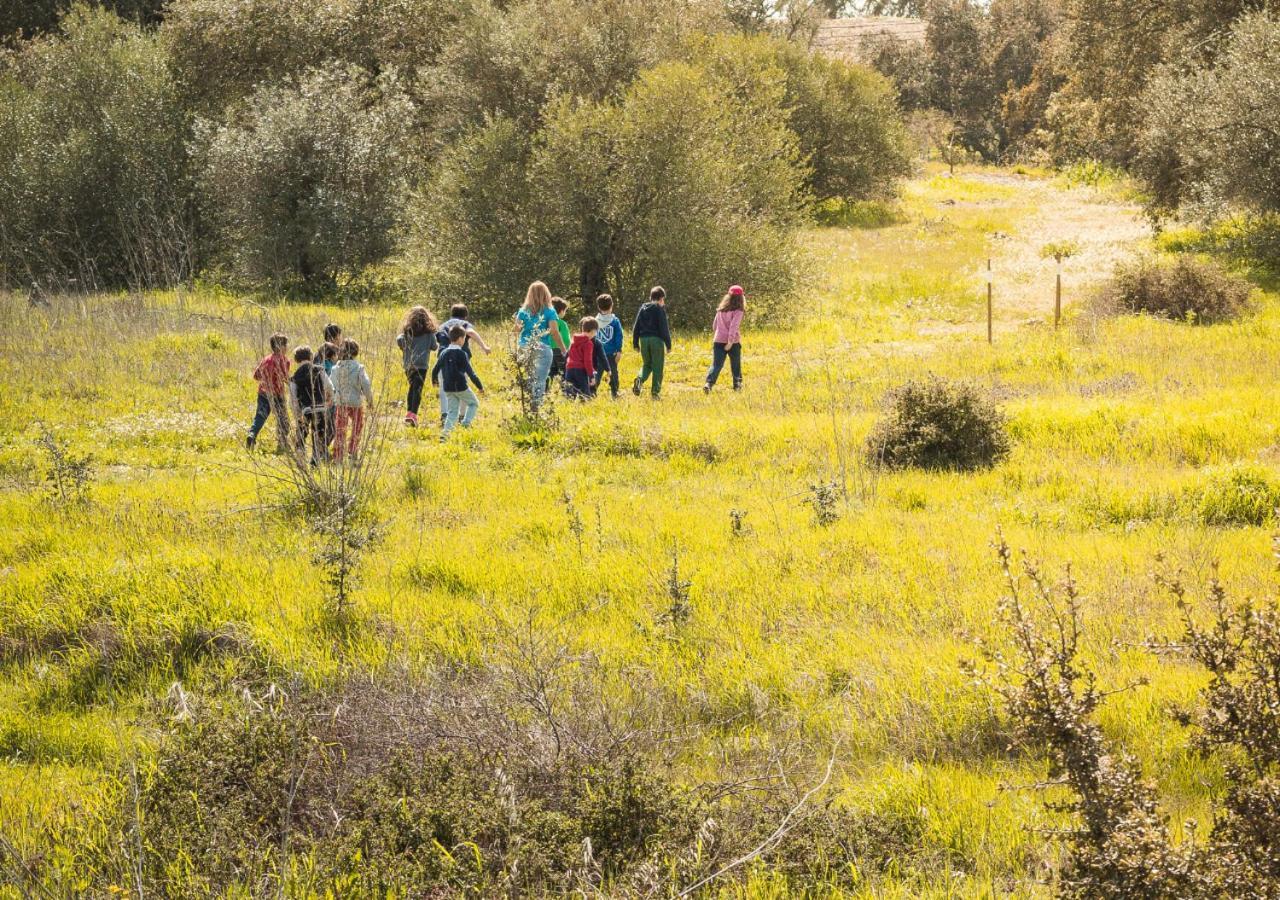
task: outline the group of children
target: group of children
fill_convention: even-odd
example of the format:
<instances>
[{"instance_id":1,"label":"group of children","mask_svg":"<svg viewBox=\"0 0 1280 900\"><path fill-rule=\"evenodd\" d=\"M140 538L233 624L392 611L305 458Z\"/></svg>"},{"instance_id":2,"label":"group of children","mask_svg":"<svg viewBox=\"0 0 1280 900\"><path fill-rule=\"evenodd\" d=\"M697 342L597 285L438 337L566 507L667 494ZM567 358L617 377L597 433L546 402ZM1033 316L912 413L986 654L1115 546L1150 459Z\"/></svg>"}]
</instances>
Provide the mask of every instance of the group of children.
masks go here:
<instances>
[{"instance_id":1,"label":"group of children","mask_svg":"<svg viewBox=\"0 0 1280 900\"><path fill-rule=\"evenodd\" d=\"M275 415L278 442L281 447L292 445L300 457L306 454L309 441L311 447L310 460L313 466L329 460L340 462L345 458L357 456L365 424L366 408L372 410L374 402L371 379L358 358L360 348L356 341L343 338L340 326L331 323L324 328L323 341L317 354L307 345L297 347L289 359L289 338L278 332L269 339L270 353L258 365L253 374L258 386L257 410L246 439L246 448L253 450L258 436L270 415ZM291 373L292 363L297 363L297 369Z\"/></svg>"},{"instance_id":2,"label":"group of children","mask_svg":"<svg viewBox=\"0 0 1280 900\"><path fill-rule=\"evenodd\" d=\"M343 336L340 325L326 325L319 351L300 345L292 355L297 368L291 373L287 336L277 333L270 338L270 354L259 363L253 375L258 384L257 411L245 443L251 451L268 418L274 413L280 446L289 446L292 433L294 450L302 457L310 441L312 465L356 456L373 398L371 378L358 360L359 345ZM596 315L582 317L574 334L564 317L569 305L539 280L530 285L523 304L514 317L518 343L528 361L530 394L536 407L557 378L566 396L579 400L593 399L607 374L612 398L619 396L624 329L608 293L596 297ZM442 441L457 427L471 427L485 389L472 365L472 342L488 355L492 349L469 321L467 306L457 303L441 325L427 308L415 305L406 315L397 338L408 383L405 423L416 428L426 381L438 390ZM664 288L653 287L633 322L632 346L641 356L641 370L632 383L632 392L639 397L647 383L655 400L661 395L666 357L672 346ZM713 322L712 363L702 388L709 393L717 382L726 361L730 364L734 391L742 387L740 328L745 309L744 288L733 284L720 303Z\"/></svg>"},{"instance_id":3,"label":"group of children","mask_svg":"<svg viewBox=\"0 0 1280 900\"><path fill-rule=\"evenodd\" d=\"M619 366L624 338L622 323L614 313L613 297L603 293L596 298L597 315L582 317L576 334L571 335L564 317L568 305L539 281L529 286L524 303L515 316L519 343L531 356L530 390L535 404L539 403L553 380L560 376L566 395L580 400L595 397L604 375L608 374L611 394L616 400L619 392ZM649 383L652 398L661 396L666 356L672 345L664 288L655 285L637 314L632 331L632 346L641 356L641 370L632 383L632 392L638 396ZM717 382L726 360L730 363L735 391L742 386L740 327L745 310L745 292L740 285L731 286L720 303L713 324L713 359L702 389L709 393Z\"/></svg>"}]
</instances>

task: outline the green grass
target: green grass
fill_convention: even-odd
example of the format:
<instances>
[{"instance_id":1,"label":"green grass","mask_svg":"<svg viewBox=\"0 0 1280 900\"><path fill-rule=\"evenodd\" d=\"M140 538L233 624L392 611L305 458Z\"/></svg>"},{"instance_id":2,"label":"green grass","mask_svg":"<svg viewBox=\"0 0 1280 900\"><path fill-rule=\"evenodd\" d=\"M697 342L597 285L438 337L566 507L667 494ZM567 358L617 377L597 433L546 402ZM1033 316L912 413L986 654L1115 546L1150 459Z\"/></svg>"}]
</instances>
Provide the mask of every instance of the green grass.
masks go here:
<instances>
[{"instance_id":1,"label":"green grass","mask_svg":"<svg viewBox=\"0 0 1280 900\"><path fill-rule=\"evenodd\" d=\"M1086 596L1087 650L1108 686L1147 676L1151 685L1108 701L1103 722L1156 776L1175 822L1203 815L1220 770L1190 751L1168 708L1192 703L1199 677L1129 647L1174 628L1176 610L1145 578L1158 553L1202 586L1218 561L1226 584L1241 595L1272 593L1271 508L1278 478L1280 304L1268 294L1252 319L1200 329L1143 318L1021 331L986 347L971 278L994 230L1014 232L1030 213L1014 189L960 177L913 182L899 202L901 220L877 229L817 228L808 236L819 277L789 322L745 332L746 390L703 397L698 385L710 357L703 334L678 336L664 399L557 405L561 426L537 452L515 448L503 425L512 400L491 390L474 430L443 446L434 429L401 430L394 407L404 391L392 344L399 308L250 305L218 292L59 300L51 311L29 311L18 296L0 299L0 518L0 830L19 847L34 847L46 822L95 806L106 773L135 754L146 758L171 690L218 690L243 667L313 684L398 663L474 663L500 651L513 623L527 621L575 653L594 653L609 672L648 671L707 733L683 762L691 776L714 769L717 748L790 721L814 749L815 766L835 747L837 802L901 824L912 848L888 871L859 873L865 892L879 896L1037 894L1036 874L1053 867L1056 853L1026 828L1052 820L1035 794L999 788L1042 778L1042 762L1009 751L990 698L960 672L973 635L989 637L1001 582L990 543L999 533L1058 572L1070 562ZM324 614L305 521L270 508L275 495L247 462L240 442L255 399L249 373L270 331L313 343L331 318L360 341L391 431L378 503L387 532L364 560L357 610L370 627L352 640L336 640ZM976 476L873 471L861 448L887 390L922 372L973 379L994 389L1010 419L1015 448L1008 462ZM45 494L37 422L94 459L97 477L85 504L52 504ZM672 548L691 587L691 618L677 627L661 620ZM817 481L840 485L839 520L821 528L805 499ZM761 865L728 893L780 897L789 888ZM586 527L581 543L567 529L566 494ZM500 384L498 355L478 361L482 378ZM210 649L211 634L232 634L235 653ZM730 510L746 510L747 535L732 534Z\"/></svg>"}]
</instances>

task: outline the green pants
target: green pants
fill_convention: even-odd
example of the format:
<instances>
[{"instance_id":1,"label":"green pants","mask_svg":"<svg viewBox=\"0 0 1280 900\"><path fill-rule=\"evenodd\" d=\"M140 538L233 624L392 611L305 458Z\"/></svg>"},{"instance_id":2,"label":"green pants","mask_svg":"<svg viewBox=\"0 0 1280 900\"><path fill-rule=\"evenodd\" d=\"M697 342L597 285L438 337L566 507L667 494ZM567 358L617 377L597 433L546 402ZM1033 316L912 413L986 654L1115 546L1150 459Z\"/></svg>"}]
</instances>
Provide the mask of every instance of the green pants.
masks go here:
<instances>
[{"instance_id":1,"label":"green pants","mask_svg":"<svg viewBox=\"0 0 1280 900\"><path fill-rule=\"evenodd\" d=\"M666 349L665 343L658 337L641 337L639 340L642 363L642 369L638 379L639 384L644 384L652 374L653 379L651 389L652 395L656 397L660 394L663 378Z\"/></svg>"}]
</instances>

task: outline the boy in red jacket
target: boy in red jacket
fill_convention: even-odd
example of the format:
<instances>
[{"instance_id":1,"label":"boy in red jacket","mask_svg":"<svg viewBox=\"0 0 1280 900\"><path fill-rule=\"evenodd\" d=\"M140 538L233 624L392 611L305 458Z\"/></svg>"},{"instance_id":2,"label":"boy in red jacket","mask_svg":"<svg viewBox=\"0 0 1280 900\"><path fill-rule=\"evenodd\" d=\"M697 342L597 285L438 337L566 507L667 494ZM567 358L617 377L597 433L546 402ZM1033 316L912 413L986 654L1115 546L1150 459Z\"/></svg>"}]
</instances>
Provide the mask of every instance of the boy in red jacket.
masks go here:
<instances>
[{"instance_id":1,"label":"boy in red jacket","mask_svg":"<svg viewBox=\"0 0 1280 900\"><path fill-rule=\"evenodd\" d=\"M596 372L595 365L596 345L595 336L599 326L595 317L583 317L580 322L580 332L573 336L567 355L565 377L565 392L567 396L577 399L590 399L593 393Z\"/></svg>"},{"instance_id":2,"label":"boy in red jacket","mask_svg":"<svg viewBox=\"0 0 1280 900\"><path fill-rule=\"evenodd\" d=\"M258 383L258 393L256 414L246 439L246 446L250 451L254 448L258 434L269 416L275 413L279 447L288 448L290 428L286 412L287 404L290 364L287 354L288 339L284 334L276 333L269 340L271 353L260 362L254 372L254 378Z\"/></svg>"}]
</instances>

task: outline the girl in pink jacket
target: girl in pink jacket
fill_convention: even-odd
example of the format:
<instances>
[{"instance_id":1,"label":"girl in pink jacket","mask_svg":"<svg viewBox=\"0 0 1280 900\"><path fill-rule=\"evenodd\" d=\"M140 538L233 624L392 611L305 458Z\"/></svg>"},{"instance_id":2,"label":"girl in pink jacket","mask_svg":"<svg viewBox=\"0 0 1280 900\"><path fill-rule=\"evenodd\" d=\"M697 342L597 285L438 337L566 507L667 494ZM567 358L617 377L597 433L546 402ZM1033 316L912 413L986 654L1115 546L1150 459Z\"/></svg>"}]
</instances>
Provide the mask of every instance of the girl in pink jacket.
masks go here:
<instances>
[{"instance_id":1,"label":"girl in pink jacket","mask_svg":"<svg viewBox=\"0 0 1280 900\"><path fill-rule=\"evenodd\" d=\"M738 285L732 285L720 303L713 324L713 363L707 374L703 392L710 393L717 381L727 357L730 363L734 390L740 390L742 385L740 328L745 308L745 297L743 288Z\"/></svg>"}]
</instances>

